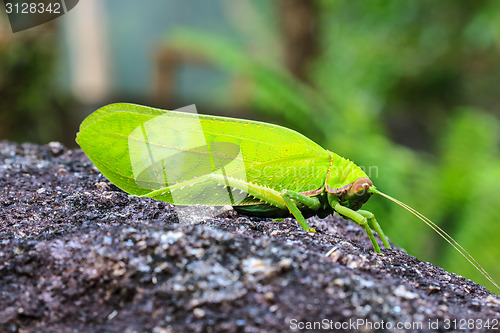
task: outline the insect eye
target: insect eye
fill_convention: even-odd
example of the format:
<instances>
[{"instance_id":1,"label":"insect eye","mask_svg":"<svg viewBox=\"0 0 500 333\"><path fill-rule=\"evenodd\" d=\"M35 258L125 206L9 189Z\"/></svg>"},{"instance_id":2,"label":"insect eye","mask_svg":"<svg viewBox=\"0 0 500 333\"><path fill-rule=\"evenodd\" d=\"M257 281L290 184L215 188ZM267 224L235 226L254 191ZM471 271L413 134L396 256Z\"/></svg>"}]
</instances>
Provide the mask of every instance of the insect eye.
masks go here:
<instances>
[{"instance_id":1,"label":"insect eye","mask_svg":"<svg viewBox=\"0 0 500 333\"><path fill-rule=\"evenodd\" d=\"M369 178L364 177L358 179L354 182L349 190L349 194L352 195L363 195L369 188L373 186L373 184Z\"/></svg>"}]
</instances>

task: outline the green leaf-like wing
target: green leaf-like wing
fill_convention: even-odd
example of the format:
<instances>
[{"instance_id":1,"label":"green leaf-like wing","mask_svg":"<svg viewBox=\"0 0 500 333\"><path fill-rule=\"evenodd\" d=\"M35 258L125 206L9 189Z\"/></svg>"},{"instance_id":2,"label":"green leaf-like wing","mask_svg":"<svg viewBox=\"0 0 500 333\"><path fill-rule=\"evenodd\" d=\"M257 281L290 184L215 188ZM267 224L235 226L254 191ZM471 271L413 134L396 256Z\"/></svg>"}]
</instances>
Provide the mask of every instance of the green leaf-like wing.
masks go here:
<instances>
[{"instance_id":1,"label":"green leaf-like wing","mask_svg":"<svg viewBox=\"0 0 500 333\"><path fill-rule=\"evenodd\" d=\"M162 188L175 188L179 194L174 196L174 190L158 199L182 205L221 205L228 204L237 205L251 202L246 193L231 192L228 198L228 189L212 178L202 177L211 174L219 174L239 180L269 187L276 190L289 189L302 192L320 188L324 183L330 162L330 155L326 150L299 133L280 126L254 121L156 109L132 104L112 104L95 111L82 122L77 138L77 142L97 168L113 183L130 194L143 195Z\"/></svg>"}]
</instances>

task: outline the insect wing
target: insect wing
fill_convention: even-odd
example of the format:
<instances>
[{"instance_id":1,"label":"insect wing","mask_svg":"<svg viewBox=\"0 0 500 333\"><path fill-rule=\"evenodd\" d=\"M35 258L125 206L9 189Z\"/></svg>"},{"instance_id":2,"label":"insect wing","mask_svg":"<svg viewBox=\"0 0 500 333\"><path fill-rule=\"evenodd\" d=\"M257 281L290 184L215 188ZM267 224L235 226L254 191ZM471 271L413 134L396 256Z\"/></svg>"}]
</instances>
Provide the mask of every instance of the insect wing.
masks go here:
<instances>
[{"instance_id":1,"label":"insect wing","mask_svg":"<svg viewBox=\"0 0 500 333\"><path fill-rule=\"evenodd\" d=\"M143 195L162 188L176 189L154 198L180 205L219 205L244 203L249 200L243 188L229 192L222 183L204 175L215 174L261 185L277 190L288 189L299 191L315 190L323 186L330 163L330 156L327 151L301 134L280 126L253 121L155 109L131 104L112 104L98 110L86 118L80 127L77 141L98 169L114 184L131 194Z\"/></svg>"},{"instance_id":2,"label":"insect wing","mask_svg":"<svg viewBox=\"0 0 500 333\"><path fill-rule=\"evenodd\" d=\"M138 187L156 190L167 188L172 191L158 191L158 196L152 196L156 199L172 202L177 205L191 205L195 204L216 206L231 205L238 205L247 197L246 188L242 187L235 193L217 178L206 177L210 175L232 176L246 183L246 174L242 154L238 145L230 142L207 142L197 114L166 112L141 124L128 135L128 148L133 176Z\"/></svg>"}]
</instances>

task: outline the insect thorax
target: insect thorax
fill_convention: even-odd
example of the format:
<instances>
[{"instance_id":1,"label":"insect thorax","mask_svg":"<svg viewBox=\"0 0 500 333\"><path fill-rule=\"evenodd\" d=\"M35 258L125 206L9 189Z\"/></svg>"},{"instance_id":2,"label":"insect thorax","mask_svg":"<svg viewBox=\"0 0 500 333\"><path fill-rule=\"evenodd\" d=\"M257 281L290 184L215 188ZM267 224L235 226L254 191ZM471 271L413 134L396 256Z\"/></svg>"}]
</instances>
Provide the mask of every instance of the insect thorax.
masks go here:
<instances>
[{"instance_id":1,"label":"insect thorax","mask_svg":"<svg viewBox=\"0 0 500 333\"><path fill-rule=\"evenodd\" d=\"M335 195L339 200L342 205L355 210L359 209L369 198L372 194L367 191L368 188L373 186L373 184L364 171L354 163L349 160L332 153L332 163L326 179L325 187L325 191L331 195Z\"/></svg>"}]
</instances>

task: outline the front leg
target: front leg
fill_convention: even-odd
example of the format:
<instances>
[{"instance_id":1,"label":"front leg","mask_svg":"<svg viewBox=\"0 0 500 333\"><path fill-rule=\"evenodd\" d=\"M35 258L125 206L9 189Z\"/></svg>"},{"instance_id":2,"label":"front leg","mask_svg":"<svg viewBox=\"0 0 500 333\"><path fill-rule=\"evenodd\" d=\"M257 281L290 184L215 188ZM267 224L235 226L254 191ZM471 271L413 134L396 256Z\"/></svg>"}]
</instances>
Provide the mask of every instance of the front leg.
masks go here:
<instances>
[{"instance_id":1,"label":"front leg","mask_svg":"<svg viewBox=\"0 0 500 333\"><path fill-rule=\"evenodd\" d=\"M375 251L379 253L381 252L378 244L377 243L368 223L368 218L364 216L358 212L351 209L347 207L343 206L335 199L329 199L331 207L337 212L342 215L352 220L358 224L363 226L371 241Z\"/></svg>"},{"instance_id":2,"label":"front leg","mask_svg":"<svg viewBox=\"0 0 500 333\"><path fill-rule=\"evenodd\" d=\"M385 235L380 226L376 220L374 214L368 211L364 210L358 210L357 212L367 218L368 220L371 224L373 228L378 234L382 241L386 249L391 249L391 247Z\"/></svg>"}]
</instances>

